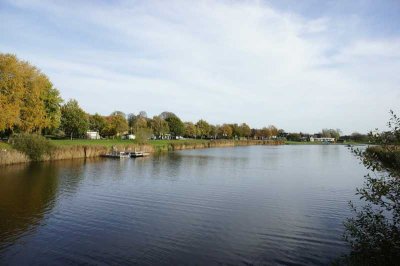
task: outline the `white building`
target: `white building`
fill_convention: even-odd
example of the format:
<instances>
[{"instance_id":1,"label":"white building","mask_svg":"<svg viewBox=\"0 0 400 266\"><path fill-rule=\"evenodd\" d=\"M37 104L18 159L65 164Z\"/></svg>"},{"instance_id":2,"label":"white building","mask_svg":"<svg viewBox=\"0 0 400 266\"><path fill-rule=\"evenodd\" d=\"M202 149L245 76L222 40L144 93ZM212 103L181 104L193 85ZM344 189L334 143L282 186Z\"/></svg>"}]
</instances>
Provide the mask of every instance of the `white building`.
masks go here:
<instances>
[{"instance_id":1,"label":"white building","mask_svg":"<svg viewBox=\"0 0 400 266\"><path fill-rule=\"evenodd\" d=\"M95 131L87 131L86 134L86 138L89 139L100 139L100 137L99 132Z\"/></svg>"},{"instance_id":2,"label":"white building","mask_svg":"<svg viewBox=\"0 0 400 266\"><path fill-rule=\"evenodd\" d=\"M322 137L318 138L310 137L310 141L313 142L313 141L320 142L335 142L335 138L326 137Z\"/></svg>"},{"instance_id":3,"label":"white building","mask_svg":"<svg viewBox=\"0 0 400 266\"><path fill-rule=\"evenodd\" d=\"M136 138L137 137L133 134L126 134L122 136L122 139L135 140Z\"/></svg>"}]
</instances>

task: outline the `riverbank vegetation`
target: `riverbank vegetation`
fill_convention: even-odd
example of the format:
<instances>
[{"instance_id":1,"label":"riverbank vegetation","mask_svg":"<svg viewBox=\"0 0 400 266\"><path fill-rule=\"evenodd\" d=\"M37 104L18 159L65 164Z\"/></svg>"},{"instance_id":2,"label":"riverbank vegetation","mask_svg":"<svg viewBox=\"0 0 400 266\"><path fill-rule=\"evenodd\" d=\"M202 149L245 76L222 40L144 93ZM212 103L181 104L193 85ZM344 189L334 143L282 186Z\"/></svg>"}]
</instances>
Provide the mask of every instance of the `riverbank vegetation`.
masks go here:
<instances>
[{"instance_id":1,"label":"riverbank vegetation","mask_svg":"<svg viewBox=\"0 0 400 266\"><path fill-rule=\"evenodd\" d=\"M62 99L59 92L53 85L47 76L36 67L25 61L18 59L14 54L0 54L0 116L0 149L5 150L15 149L23 152L34 161L46 154L40 146L30 145L26 142L21 146L8 144L12 139L22 141L19 136L24 136L24 140L30 139L38 143L44 140L40 135L50 140L50 144L56 148L74 145L111 147L117 145L138 145L148 144L154 147L164 147L172 145L179 145L175 141L179 141L183 145L197 145L202 142L205 146L211 140L217 141L229 140L236 141L241 140L245 141L256 140L283 144L287 139L289 144L307 143L312 135L300 133L287 133L283 130L271 125L260 128L252 128L246 123L223 123L215 125L201 119L196 122L184 121L174 113L167 111L149 118L145 111L126 114L120 111L115 111L108 115L90 114L83 109L76 100L72 99L66 102ZM339 138L340 130L324 129L318 136ZM88 132L95 132L97 140L86 140ZM33 134L29 138L27 134Z\"/></svg>"},{"instance_id":2,"label":"riverbank vegetation","mask_svg":"<svg viewBox=\"0 0 400 266\"><path fill-rule=\"evenodd\" d=\"M32 134L23 133L19 134L14 134L10 140L10 145L11 143L12 148L25 154L33 161L38 161L42 160L44 155L50 155L54 149L54 145L47 139L42 136L37 134Z\"/></svg>"},{"instance_id":3,"label":"riverbank vegetation","mask_svg":"<svg viewBox=\"0 0 400 266\"><path fill-rule=\"evenodd\" d=\"M371 172L365 176L365 182L363 187L357 189L357 195L360 195L361 203L349 203L354 215L345 221L345 238L350 244L352 249L350 255L343 260L344 264L355 265L397 265L400 260L400 118L391 111L391 118L388 124L390 130L385 132L374 132L369 135L378 146L370 147L364 150L353 149L354 153Z\"/></svg>"}]
</instances>

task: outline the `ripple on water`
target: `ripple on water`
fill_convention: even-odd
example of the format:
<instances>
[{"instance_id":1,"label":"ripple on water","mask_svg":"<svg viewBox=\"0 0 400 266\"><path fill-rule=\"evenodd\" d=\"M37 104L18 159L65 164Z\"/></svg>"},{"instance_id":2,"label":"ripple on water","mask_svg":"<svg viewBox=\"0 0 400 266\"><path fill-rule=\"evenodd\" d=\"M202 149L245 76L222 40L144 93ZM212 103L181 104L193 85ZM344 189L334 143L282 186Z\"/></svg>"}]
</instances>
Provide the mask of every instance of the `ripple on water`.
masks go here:
<instances>
[{"instance_id":1,"label":"ripple on water","mask_svg":"<svg viewBox=\"0 0 400 266\"><path fill-rule=\"evenodd\" d=\"M353 198L355 187L361 183L365 171L347 150L333 146L322 149L308 146L296 147L280 147L247 147L184 151L145 159L120 161L108 160L57 162L49 164L39 164L32 168L21 168L0 172L0 264L20 265L25 264L112 264L116 265L223 264L324 265L348 249L342 239L343 221L349 214L346 202Z\"/></svg>"}]
</instances>

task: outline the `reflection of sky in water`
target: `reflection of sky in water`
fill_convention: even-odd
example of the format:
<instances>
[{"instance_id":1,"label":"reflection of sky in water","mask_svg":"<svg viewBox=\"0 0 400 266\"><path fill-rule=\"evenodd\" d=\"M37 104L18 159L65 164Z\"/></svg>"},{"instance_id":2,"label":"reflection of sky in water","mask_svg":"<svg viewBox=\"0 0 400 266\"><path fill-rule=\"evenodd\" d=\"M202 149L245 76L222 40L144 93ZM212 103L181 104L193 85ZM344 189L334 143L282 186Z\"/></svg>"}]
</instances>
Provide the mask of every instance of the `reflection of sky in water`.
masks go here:
<instances>
[{"instance_id":1,"label":"reflection of sky in water","mask_svg":"<svg viewBox=\"0 0 400 266\"><path fill-rule=\"evenodd\" d=\"M341 240L343 219L349 215L347 201L354 197L355 187L361 185L363 175L367 172L344 146L281 146L273 147L259 146L181 151L144 158L121 160L103 159L64 161L27 166L7 167L0 175L0 192L12 191L0 194L1 220L0 262L12 264L29 263L43 264L64 263L95 263L106 262L120 264L156 264L275 263L324 264L347 250L345 243Z\"/></svg>"}]
</instances>

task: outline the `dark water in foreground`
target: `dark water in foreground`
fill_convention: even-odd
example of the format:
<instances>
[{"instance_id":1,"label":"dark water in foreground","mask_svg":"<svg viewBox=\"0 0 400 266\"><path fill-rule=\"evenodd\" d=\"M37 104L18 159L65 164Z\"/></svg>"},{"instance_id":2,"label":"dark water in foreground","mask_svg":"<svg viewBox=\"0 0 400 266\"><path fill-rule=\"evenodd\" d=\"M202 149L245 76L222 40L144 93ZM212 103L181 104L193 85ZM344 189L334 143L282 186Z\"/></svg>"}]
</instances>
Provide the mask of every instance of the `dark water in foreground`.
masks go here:
<instances>
[{"instance_id":1,"label":"dark water in foreground","mask_svg":"<svg viewBox=\"0 0 400 266\"><path fill-rule=\"evenodd\" d=\"M119 161L108 159L62 161L28 166L23 165L0 168L0 264L13 265L96 264L132 265L187 264L282 264L317 265L326 264L347 250L347 245L340 239L343 232L342 221L349 215L347 201L354 198L355 187L361 185L366 171L344 146L286 146L272 147L254 146L250 147L227 148L183 151L160 156Z\"/></svg>"}]
</instances>

